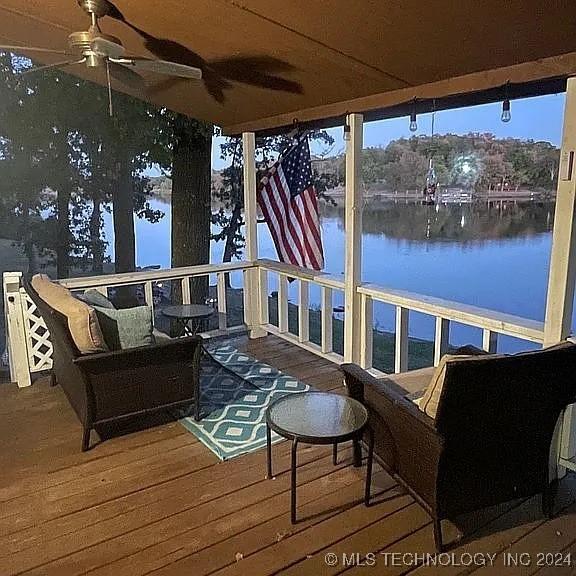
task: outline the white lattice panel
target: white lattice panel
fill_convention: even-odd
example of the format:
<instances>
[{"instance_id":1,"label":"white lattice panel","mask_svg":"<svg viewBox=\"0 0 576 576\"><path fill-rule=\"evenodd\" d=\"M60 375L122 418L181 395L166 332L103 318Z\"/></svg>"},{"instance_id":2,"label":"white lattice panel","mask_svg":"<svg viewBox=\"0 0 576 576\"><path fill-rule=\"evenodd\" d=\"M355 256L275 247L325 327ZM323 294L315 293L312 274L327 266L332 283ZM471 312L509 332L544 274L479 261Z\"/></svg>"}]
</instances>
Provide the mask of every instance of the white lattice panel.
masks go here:
<instances>
[{"instance_id":1,"label":"white lattice panel","mask_svg":"<svg viewBox=\"0 0 576 576\"><path fill-rule=\"evenodd\" d=\"M36 306L24 289L21 289L23 313L28 349L28 359L30 372L36 372L44 370L48 370L52 368L52 357L53 349L49 332L42 318L39 314Z\"/></svg>"}]
</instances>

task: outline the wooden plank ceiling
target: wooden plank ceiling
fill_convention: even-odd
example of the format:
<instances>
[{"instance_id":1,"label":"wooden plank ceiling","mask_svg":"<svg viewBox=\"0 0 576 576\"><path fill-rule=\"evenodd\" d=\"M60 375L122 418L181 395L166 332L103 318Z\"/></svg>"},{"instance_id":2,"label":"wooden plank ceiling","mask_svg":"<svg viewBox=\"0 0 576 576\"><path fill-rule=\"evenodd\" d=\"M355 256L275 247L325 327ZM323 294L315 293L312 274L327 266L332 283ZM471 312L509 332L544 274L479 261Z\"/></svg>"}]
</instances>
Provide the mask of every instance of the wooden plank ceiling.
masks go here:
<instances>
[{"instance_id":1,"label":"wooden plank ceiling","mask_svg":"<svg viewBox=\"0 0 576 576\"><path fill-rule=\"evenodd\" d=\"M571 0L556 0L545 3L538 0L461 0L455 3L442 0L321 0L164 0L159 3L139 0L115 0L116 5L128 22L150 35L180 43L201 58L205 77L215 79L228 75L222 103L212 97L205 83L191 80L165 83L160 76L148 75L149 90L137 95L191 116L213 122L229 133L273 128L289 124L295 118L302 121L397 104L415 97L432 97L487 88L508 81L529 81L576 73L576 4ZM67 34L88 28L89 18L74 0L0 0L0 39L2 43L67 49ZM118 37L131 54L153 56L144 45L143 34L107 16L100 21L104 32ZM293 82L292 91L272 90L249 84L269 75ZM78 65L73 73L104 83L103 70L91 71ZM56 62L61 56L42 56L39 61ZM235 65L222 64L233 58Z\"/></svg>"}]
</instances>

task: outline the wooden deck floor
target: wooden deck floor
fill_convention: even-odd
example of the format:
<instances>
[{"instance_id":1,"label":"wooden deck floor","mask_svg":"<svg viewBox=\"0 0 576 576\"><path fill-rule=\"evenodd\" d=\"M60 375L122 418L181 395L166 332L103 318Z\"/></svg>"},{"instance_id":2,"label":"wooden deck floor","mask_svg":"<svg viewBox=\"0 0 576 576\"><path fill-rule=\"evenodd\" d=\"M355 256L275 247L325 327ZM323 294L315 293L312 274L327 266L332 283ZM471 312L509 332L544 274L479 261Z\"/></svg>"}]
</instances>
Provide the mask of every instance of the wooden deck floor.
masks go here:
<instances>
[{"instance_id":1,"label":"wooden deck floor","mask_svg":"<svg viewBox=\"0 0 576 576\"><path fill-rule=\"evenodd\" d=\"M299 524L292 526L289 520L289 445L284 443L275 446L276 479L265 480L265 455L263 451L222 463L178 423L171 422L108 439L84 455L80 450L80 427L61 390L41 380L29 389L19 390L13 385L0 385L0 574L71 575L239 575L253 576L279 573L283 575L366 574L467 574L481 568L483 574L569 574L573 569L567 566L548 568L538 566L536 553L576 553L576 478L570 474L562 483L557 503L558 515L551 521L542 520L539 499L516 502L461 520L467 534L441 560L447 567L423 566L424 553L433 551L432 527L428 515L377 466L374 487L376 505L365 508L362 501L365 468L352 468L350 449L342 447L338 466L332 466L330 447L303 447L299 454ZM342 387L336 366L271 336L243 345L252 355L318 388L336 390ZM350 563L370 552L376 553L365 567L344 564L344 554ZM530 561L530 566L504 568L507 557ZM453 526L445 525L445 533L454 539L458 533ZM561 555L543 558L557 561ZM531 556L514 556L521 551Z\"/></svg>"}]
</instances>

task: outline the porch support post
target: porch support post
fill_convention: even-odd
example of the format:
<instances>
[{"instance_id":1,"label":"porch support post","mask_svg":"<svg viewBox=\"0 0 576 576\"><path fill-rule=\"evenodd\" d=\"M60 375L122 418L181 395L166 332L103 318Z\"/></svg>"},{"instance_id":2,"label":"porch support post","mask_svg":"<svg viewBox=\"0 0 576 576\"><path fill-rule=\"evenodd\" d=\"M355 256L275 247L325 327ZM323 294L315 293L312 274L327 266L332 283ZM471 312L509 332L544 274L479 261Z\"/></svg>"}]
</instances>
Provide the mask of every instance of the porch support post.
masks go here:
<instances>
[{"instance_id":1,"label":"porch support post","mask_svg":"<svg viewBox=\"0 0 576 576\"><path fill-rule=\"evenodd\" d=\"M255 134L251 133L243 133L243 166L245 234L246 256L247 260L255 263L258 258L257 215L256 184L255 143ZM244 276L244 313L245 321L249 329L250 338L259 338L267 334L260 326L259 304L260 300L258 285L259 277L257 268L252 268L245 271Z\"/></svg>"},{"instance_id":2,"label":"porch support post","mask_svg":"<svg viewBox=\"0 0 576 576\"><path fill-rule=\"evenodd\" d=\"M19 388L31 386L31 379L28 358L28 348L22 297L20 291L22 272L4 272L3 277L5 327L6 345L8 353L11 381L17 383Z\"/></svg>"},{"instance_id":3,"label":"porch support post","mask_svg":"<svg viewBox=\"0 0 576 576\"><path fill-rule=\"evenodd\" d=\"M546 309L544 333L544 345L549 346L565 339L570 336L576 278L576 101L576 78L569 78L567 82L566 101L564 115L564 123L557 192ZM563 424L557 427L556 444L560 459L574 459L576 455L576 410L573 404L565 412ZM564 471L562 466L558 472L561 476Z\"/></svg>"},{"instance_id":4,"label":"porch support post","mask_svg":"<svg viewBox=\"0 0 576 576\"><path fill-rule=\"evenodd\" d=\"M361 178L361 161L363 142L363 116L359 114L349 114L346 121L349 128L349 139L346 144L345 229L346 233L345 252L345 307L344 330L344 362L360 363L361 356L359 346L361 340L360 333L361 299L356 290L361 282L362 258L362 224L363 194Z\"/></svg>"}]
</instances>

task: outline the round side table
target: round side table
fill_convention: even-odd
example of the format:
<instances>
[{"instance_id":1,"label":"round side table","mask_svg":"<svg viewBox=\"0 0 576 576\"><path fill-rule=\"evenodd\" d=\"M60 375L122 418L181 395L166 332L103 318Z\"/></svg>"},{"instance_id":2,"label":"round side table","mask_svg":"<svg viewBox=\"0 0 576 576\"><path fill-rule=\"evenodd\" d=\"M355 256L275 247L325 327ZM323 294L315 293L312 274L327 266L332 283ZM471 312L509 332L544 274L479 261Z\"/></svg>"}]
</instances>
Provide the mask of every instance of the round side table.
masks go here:
<instances>
[{"instance_id":1,"label":"round side table","mask_svg":"<svg viewBox=\"0 0 576 576\"><path fill-rule=\"evenodd\" d=\"M178 336L193 335L197 334L202 324L210 318L215 312L214 308L206 305L200 305L190 304L188 305L172 305L162 309L162 314L167 317L176 321L178 326L179 331Z\"/></svg>"},{"instance_id":2,"label":"round side table","mask_svg":"<svg viewBox=\"0 0 576 576\"><path fill-rule=\"evenodd\" d=\"M364 432L368 431L369 439L366 482L365 487L365 505L369 505L374 445L374 434L368 423L368 411L361 403L354 399L337 394L324 392L304 392L287 395L273 402L266 410L267 438L267 476L272 479L272 451L271 434L272 430L281 436L292 441L291 462L291 522L296 523L296 486L297 448L299 443L314 444L333 444L333 463L337 464L337 444L351 440L354 444L354 466L361 466L361 454L360 441Z\"/></svg>"}]
</instances>

